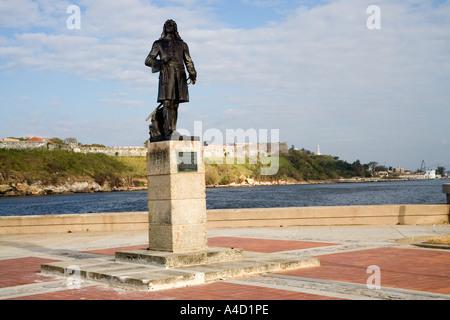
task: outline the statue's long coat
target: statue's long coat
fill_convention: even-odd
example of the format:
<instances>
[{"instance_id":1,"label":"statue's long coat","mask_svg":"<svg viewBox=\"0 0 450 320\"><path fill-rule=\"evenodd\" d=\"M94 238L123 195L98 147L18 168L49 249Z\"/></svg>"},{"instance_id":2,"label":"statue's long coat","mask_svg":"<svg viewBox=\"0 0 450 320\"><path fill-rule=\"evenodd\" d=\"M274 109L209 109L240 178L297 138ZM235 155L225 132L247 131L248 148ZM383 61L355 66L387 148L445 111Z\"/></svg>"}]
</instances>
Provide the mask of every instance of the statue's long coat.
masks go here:
<instances>
[{"instance_id":1,"label":"statue's long coat","mask_svg":"<svg viewBox=\"0 0 450 320\"><path fill-rule=\"evenodd\" d=\"M152 68L152 73L160 72L159 79L159 83L158 102L162 102L165 100L173 100L181 103L189 101L189 97L186 72L185 71L185 65L189 74L196 76L196 73L193 62L190 56L187 44L181 40L164 38L155 41L150 52L145 61L146 65Z\"/></svg>"}]
</instances>

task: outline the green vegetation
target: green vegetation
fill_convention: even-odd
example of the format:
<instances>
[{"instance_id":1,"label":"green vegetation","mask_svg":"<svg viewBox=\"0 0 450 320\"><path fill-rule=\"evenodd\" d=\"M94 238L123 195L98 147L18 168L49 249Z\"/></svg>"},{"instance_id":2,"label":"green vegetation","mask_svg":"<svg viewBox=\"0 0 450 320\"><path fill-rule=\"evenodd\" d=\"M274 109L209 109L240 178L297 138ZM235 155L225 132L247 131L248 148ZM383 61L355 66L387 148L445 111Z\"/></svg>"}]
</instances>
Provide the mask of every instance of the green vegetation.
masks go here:
<instances>
[{"instance_id":1,"label":"green vegetation","mask_svg":"<svg viewBox=\"0 0 450 320\"><path fill-rule=\"evenodd\" d=\"M73 182L78 181L93 180L102 185L107 181L112 186L119 186L124 179L135 184L145 183L146 173L146 157L121 157L90 153L86 154L60 150L49 151L45 150L8 150L0 149L0 172L3 183L14 182L26 182L30 184L40 181L43 185L63 183L69 180ZM369 166L361 164L358 160L351 164L330 156L318 156L304 150L289 150L288 154L279 157L279 168L277 174L268 176L261 175L261 169L265 166L260 163L250 165L248 160L243 164L206 164L206 170L205 181L207 185L226 185L234 182L238 183L247 178L263 181L283 180L292 182L330 180L355 177L370 177Z\"/></svg>"},{"instance_id":2,"label":"green vegetation","mask_svg":"<svg viewBox=\"0 0 450 320\"><path fill-rule=\"evenodd\" d=\"M282 180L295 182L308 181L333 180L341 178L364 177L371 177L368 165L364 165L358 160L351 164L338 159L338 157L324 156L319 156L303 150L289 150L288 154L279 156L279 169L275 175L267 176L261 175L261 168L265 166L260 163L254 164L249 164L247 160L245 164L236 164L232 165L224 164L215 164L207 165L206 170L206 184L211 185L215 184L220 185L224 185L233 182L238 182L242 181L242 176L244 176L261 181L268 180Z\"/></svg>"},{"instance_id":3,"label":"green vegetation","mask_svg":"<svg viewBox=\"0 0 450 320\"><path fill-rule=\"evenodd\" d=\"M113 185L120 184L120 179L128 179L146 177L145 157L113 157L100 154L92 154L75 153L70 151L56 150L52 151L35 149L36 150L8 150L0 149L0 170L3 180L10 181L25 181L29 184L39 181L44 184L55 184L62 183L70 179L73 181L82 181L88 179L93 179L101 185L108 181Z\"/></svg>"},{"instance_id":4,"label":"green vegetation","mask_svg":"<svg viewBox=\"0 0 450 320\"><path fill-rule=\"evenodd\" d=\"M361 177L369 177L371 176L368 165L364 165L358 160L351 164L339 159L328 155L320 156L303 151L293 150L289 150L289 154L280 159L280 169L278 173L279 177L289 177L299 181L320 180L324 180L344 178L351 178L356 176Z\"/></svg>"},{"instance_id":5,"label":"green vegetation","mask_svg":"<svg viewBox=\"0 0 450 320\"><path fill-rule=\"evenodd\" d=\"M233 182L241 182L241 176L259 178L259 169L260 165L247 164L238 164L207 164L205 170L205 181L206 185L225 185L229 184Z\"/></svg>"}]
</instances>

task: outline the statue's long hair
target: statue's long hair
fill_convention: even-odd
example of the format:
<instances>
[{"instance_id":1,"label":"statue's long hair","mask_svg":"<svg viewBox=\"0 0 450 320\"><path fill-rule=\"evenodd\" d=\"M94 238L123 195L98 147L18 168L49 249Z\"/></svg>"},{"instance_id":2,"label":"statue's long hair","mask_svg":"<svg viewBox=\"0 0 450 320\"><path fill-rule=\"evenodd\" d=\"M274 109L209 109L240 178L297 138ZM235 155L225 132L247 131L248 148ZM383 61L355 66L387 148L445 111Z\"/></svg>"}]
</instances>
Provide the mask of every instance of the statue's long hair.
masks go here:
<instances>
[{"instance_id":1,"label":"statue's long hair","mask_svg":"<svg viewBox=\"0 0 450 320\"><path fill-rule=\"evenodd\" d=\"M168 24L172 24L174 26L175 30L175 36L177 39L182 41L182 40L178 32L177 25L175 21L171 19L170 19L166 21L163 28L163 31L161 35L161 39L162 39L166 38L167 34L166 33L166 27Z\"/></svg>"}]
</instances>

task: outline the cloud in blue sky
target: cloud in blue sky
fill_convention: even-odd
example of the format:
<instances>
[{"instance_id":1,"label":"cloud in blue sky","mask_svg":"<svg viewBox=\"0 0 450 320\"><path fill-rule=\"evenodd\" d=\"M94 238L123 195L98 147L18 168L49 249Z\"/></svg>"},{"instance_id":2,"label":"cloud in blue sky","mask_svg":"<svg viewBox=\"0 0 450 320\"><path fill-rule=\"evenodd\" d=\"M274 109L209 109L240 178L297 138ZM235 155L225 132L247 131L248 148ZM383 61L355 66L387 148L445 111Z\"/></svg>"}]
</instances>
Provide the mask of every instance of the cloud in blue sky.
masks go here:
<instances>
[{"instance_id":1,"label":"cloud in blue sky","mask_svg":"<svg viewBox=\"0 0 450 320\"><path fill-rule=\"evenodd\" d=\"M217 128L224 132L228 128L280 129L280 139L290 145L315 151L319 143L323 152L351 162L359 159L363 162L376 161L382 164L417 169L423 159L431 166L443 165L450 169L450 92L450 5L448 1L375 1L356 0L302 1L251 1L187 0L169 1L117 0L113 1L0 0L0 137L21 136L76 137L84 143L101 143L107 145L141 145L148 138L146 118L156 105L157 77L143 64L153 41L159 38L164 21L171 18L177 21L181 36L188 44L198 72L198 83L190 88L191 103L180 106L179 126L192 131L194 121L202 121L204 129ZM66 28L67 8L71 3L81 7L81 30L70 30ZM375 3L381 8L381 30L369 30L365 24L369 16L365 9Z\"/></svg>"}]
</instances>

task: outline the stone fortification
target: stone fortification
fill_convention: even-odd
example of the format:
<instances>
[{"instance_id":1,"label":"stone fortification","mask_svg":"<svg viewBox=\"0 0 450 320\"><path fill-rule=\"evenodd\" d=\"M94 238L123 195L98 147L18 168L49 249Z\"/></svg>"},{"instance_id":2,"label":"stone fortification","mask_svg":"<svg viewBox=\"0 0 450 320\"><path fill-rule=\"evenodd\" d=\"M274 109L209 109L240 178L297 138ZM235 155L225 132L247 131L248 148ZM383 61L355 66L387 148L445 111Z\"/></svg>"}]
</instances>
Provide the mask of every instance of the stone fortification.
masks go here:
<instances>
[{"instance_id":1,"label":"stone fortification","mask_svg":"<svg viewBox=\"0 0 450 320\"><path fill-rule=\"evenodd\" d=\"M64 150L76 152L81 153L101 153L112 156L146 156L146 147L88 147L80 146L76 144L67 144L69 145L58 144L42 141L37 142L35 141L0 141L0 149L27 150L39 149L54 150Z\"/></svg>"},{"instance_id":2,"label":"stone fortification","mask_svg":"<svg viewBox=\"0 0 450 320\"><path fill-rule=\"evenodd\" d=\"M27 150L39 149L56 150L64 150L87 154L88 153L100 153L112 156L146 156L147 151L146 147L93 147L81 146L77 144L71 144L65 145L52 143L44 141L0 141L0 149ZM224 155L241 157L256 156L270 156L276 154L285 154L289 151L286 143L259 143L255 144L247 143L241 143L239 144L210 144L203 146L204 154L205 157L210 158L223 157Z\"/></svg>"},{"instance_id":3,"label":"stone fortification","mask_svg":"<svg viewBox=\"0 0 450 320\"><path fill-rule=\"evenodd\" d=\"M38 141L0 141L0 148L3 149L25 150L38 149L48 149L48 145L49 143L42 141L36 142Z\"/></svg>"},{"instance_id":4,"label":"stone fortification","mask_svg":"<svg viewBox=\"0 0 450 320\"><path fill-rule=\"evenodd\" d=\"M75 152L84 153L102 153L111 156L146 156L147 149L144 147L74 147L71 149Z\"/></svg>"},{"instance_id":5,"label":"stone fortification","mask_svg":"<svg viewBox=\"0 0 450 320\"><path fill-rule=\"evenodd\" d=\"M243 157L260 156L269 156L281 154L287 154L288 150L287 143L245 143L223 144L207 144L203 147L204 153L205 158L217 158L227 156Z\"/></svg>"}]
</instances>

